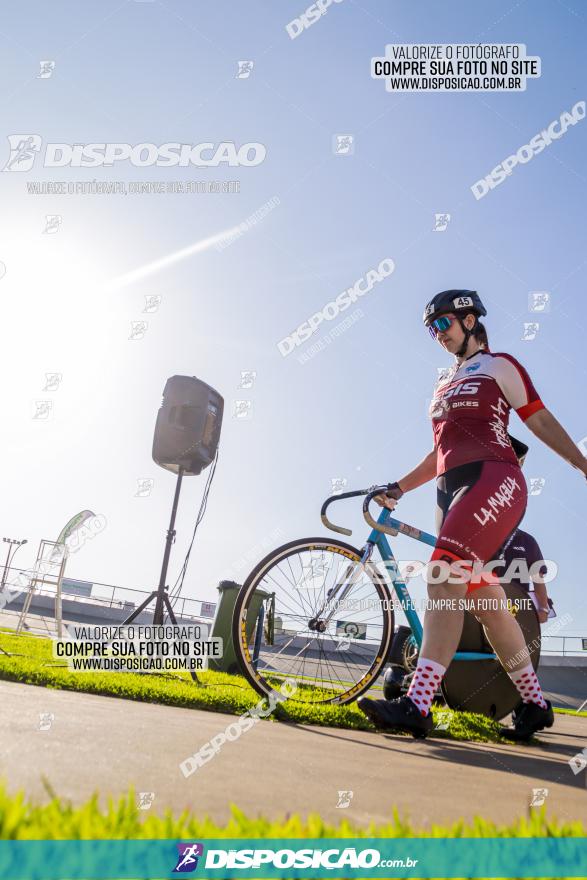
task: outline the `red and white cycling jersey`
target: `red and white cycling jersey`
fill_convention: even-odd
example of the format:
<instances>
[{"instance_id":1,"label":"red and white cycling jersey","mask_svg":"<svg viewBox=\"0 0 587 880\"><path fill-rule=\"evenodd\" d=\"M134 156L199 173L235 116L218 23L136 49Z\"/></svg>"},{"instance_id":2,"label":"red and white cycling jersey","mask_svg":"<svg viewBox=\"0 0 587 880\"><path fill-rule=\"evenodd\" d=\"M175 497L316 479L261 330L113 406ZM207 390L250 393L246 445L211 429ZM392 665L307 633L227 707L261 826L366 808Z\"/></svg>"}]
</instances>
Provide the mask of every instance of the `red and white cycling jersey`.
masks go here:
<instances>
[{"instance_id":1,"label":"red and white cycling jersey","mask_svg":"<svg viewBox=\"0 0 587 880\"><path fill-rule=\"evenodd\" d=\"M440 377L435 389L429 412L432 421L435 447L437 451L437 476L450 469L473 461L494 460L517 464L517 459L507 435L509 414L512 407L523 421L544 406L525 369L515 358L507 354L482 351L462 363L455 372L454 368Z\"/></svg>"}]
</instances>

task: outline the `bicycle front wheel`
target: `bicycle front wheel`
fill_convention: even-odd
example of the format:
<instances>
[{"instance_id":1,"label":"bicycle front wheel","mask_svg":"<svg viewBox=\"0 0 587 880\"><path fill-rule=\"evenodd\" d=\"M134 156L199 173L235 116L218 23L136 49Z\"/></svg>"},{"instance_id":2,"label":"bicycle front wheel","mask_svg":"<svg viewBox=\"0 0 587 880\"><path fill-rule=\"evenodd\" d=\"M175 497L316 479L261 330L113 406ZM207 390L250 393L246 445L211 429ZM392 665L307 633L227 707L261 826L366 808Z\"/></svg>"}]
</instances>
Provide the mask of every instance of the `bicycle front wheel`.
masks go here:
<instances>
[{"instance_id":1,"label":"bicycle front wheel","mask_svg":"<svg viewBox=\"0 0 587 880\"><path fill-rule=\"evenodd\" d=\"M261 560L245 581L236 601L233 622L233 638L235 650L245 677L258 692L265 696L278 692L286 680L288 699L305 703L349 703L373 685L384 663L395 628L391 596L384 578L372 562L361 563L361 554L357 549L343 542L321 538L307 538L285 544Z\"/></svg>"}]
</instances>

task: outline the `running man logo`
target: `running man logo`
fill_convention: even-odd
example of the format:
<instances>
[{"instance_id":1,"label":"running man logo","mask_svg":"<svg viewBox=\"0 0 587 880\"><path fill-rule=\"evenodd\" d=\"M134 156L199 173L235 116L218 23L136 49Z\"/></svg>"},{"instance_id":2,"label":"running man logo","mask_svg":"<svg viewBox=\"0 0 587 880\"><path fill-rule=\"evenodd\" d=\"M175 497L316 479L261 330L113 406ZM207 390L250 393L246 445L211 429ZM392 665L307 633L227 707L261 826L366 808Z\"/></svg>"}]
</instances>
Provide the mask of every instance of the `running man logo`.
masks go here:
<instances>
[{"instance_id":1,"label":"running man logo","mask_svg":"<svg viewBox=\"0 0 587 880\"><path fill-rule=\"evenodd\" d=\"M444 712L440 712L436 717L437 722L435 726L435 730L447 730L450 726L454 713L450 711L446 711Z\"/></svg>"},{"instance_id":2,"label":"running man logo","mask_svg":"<svg viewBox=\"0 0 587 880\"><path fill-rule=\"evenodd\" d=\"M531 790L533 793L530 805L532 807L536 807L541 806L544 804L549 792L548 788L536 788Z\"/></svg>"},{"instance_id":3,"label":"running man logo","mask_svg":"<svg viewBox=\"0 0 587 880\"><path fill-rule=\"evenodd\" d=\"M332 145L334 155L354 155L354 136L352 135L337 134L333 136L333 141Z\"/></svg>"},{"instance_id":4,"label":"running man logo","mask_svg":"<svg viewBox=\"0 0 587 880\"><path fill-rule=\"evenodd\" d=\"M238 69L236 77L242 79L249 78L251 73L254 66L254 61L238 61Z\"/></svg>"},{"instance_id":5,"label":"running man logo","mask_svg":"<svg viewBox=\"0 0 587 880\"><path fill-rule=\"evenodd\" d=\"M544 291L533 291L528 294L528 310L531 312L550 312L550 303L551 297L550 292Z\"/></svg>"},{"instance_id":6,"label":"running man logo","mask_svg":"<svg viewBox=\"0 0 587 880\"><path fill-rule=\"evenodd\" d=\"M177 843L178 853L178 861L172 873L184 873L193 872L197 867L199 859L203 854L203 843Z\"/></svg>"},{"instance_id":7,"label":"running man logo","mask_svg":"<svg viewBox=\"0 0 587 880\"><path fill-rule=\"evenodd\" d=\"M41 731L45 731L50 730L55 717L54 713L45 713L39 713L39 720L40 718L39 729Z\"/></svg>"},{"instance_id":8,"label":"running man logo","mask_svg":"<svg viewBox=\"0 0 587 880\"><path fill-rule=\"evenodd\" d=\"M162 298L161 295L145 295L145 308L143 309L143 313L153 313L157 311L161 303Z\"/></svg>"},{"instance_id":9,"label":"running man logo","mask_svg":"<svg viewBox=\"0 0 587 880\"><path fill-rule=\"evenodd\" d=\"M338 802L336 806L337 809L347 809L351 805L351 801L354 794L352 790L338 790Z\"/></svg>"},{"instance_id":10,"label":"running man logo","mask_svg":"<svg viewBox=\"0 0 587 880\"><path fill-rule=\"evenodd\" d=\"M241 378L240 383L237 389L238 390L242 389L247 390L251 389L253 386L257 376L257 371L249 370L241 370Z\"/></svg>"},{"instance_id":11,"label":"running man logo","mask_svg":"<svg viewBox=\"0 0 587 880\"><path fill-rule=\"evenodd\" d=\"M321 557L311 557L303 561L300 579L294 585L295 589L299 591L319 591L323 589L326 577L327 577L330 565Z\"/></svg>"},{"instance_id":12,"label":"running man logo","mask_svg":"<svg viewBox=\"0 0 587 880\"><path fill-rule=\"evenodd\" d=\"M432 231L435 232L441 232L446 231L451 218L451 215L448 213L435 213L435 224Z\"/></svg>"},{"instance_id":13,"label":"running man logo","mask_svg":"<svg viewBox=\"0 0 587 880\"><path fill-rule=\"evenodd\" d=\"M46 79L51 77L55 68L55 60L41 60L40 63L40 71L36 78L41 78Z\"/></svg>"},{"instance_id":14,"label":"running man logo","mask_svg":"<svg viewBox=\"0 0 587 880\"><path fill-rule=\"evenodd\" d=\"M574 756L567 761L573 773L576 775L578 774L587 767L587 747L582 749L582 751Z\"/></svg>"},{"instance_id":15,"label":"running man logo","mask_svg":"<svg viewBox=\"0 0 587 880\"><path fill-rule=\"evenodd\" d=\"M8 135L10 150L10 155L6 164L2 170L5 171L31 171L37 154L40 150L42 143L42 139L40 135L14 135Z\"/></svg>"},{"instance_id":16,"label":"running man logo","mask_svg":"<svg viewBox=\"0 0 587 880\"><path fill-rule=\"evenodd\" d=\"M521 336L522 341L533 341L536 337L538 333L540 326L538 322L525 322L522 337Z\"/></svg>"},{"instance_id":17,"label":"running man logo","mask_svg":"<svg viewBox=\"0 0 587 880\"><path fill-rule=\"evenodd\" d=\"M348 484L347 478L339 477L341 478L331 478L331 495L343 493Z\"/></svg>"},{"instance_id":18,"label":"running man logo","mask_svg":"<svg viewBox=\"0 0 587 880\"><path fill-rule=\"evenodd\" d=\"M545 485L545 478L540 477L538 478L531 478L529 482L530 482L529 491L529 495L535 496L541 494L542 491Z\"/></svg>"},{"instance_id":19,"label":"running man logo","mask_svg":"<svg viewBox=\"0 0 587 880\"><path fill-rule=\"evenodd\" d=\"M62 215L46 215L46 223L45 227L42 232L42 234L54 234L58 231L61 226L62 222Z\"/></svg>"},{"instance_id":20,"label":"running man logo","mask_svg":"<svg viewBox=\"0 0 587 880\"><path fill-rule=\"evenodd\" d=\"M137 808L141 810L148 810L152 805L154 801L155 797L155 792L139 792L138 797Z\"/></svg>"}]
</instances>

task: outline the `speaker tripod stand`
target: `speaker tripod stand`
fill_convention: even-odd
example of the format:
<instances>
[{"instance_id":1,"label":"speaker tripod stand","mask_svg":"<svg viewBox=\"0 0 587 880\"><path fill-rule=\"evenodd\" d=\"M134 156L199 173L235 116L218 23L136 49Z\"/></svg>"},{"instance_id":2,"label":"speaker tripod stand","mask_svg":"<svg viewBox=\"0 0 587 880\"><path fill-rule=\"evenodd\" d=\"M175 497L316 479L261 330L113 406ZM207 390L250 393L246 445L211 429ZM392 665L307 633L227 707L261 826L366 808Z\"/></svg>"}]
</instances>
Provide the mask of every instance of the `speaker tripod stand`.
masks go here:
<instances>
[{"instance_id":1,"label":"speaker tripod stand","mask_svg":"<svg viewBox=\"0 0 587 880\"><path fill-rule=\"evenodd\" d=\"M168 590L166 582L171 549L176 537L175 522L184 470L184 466L179 466L169 526L166 535L165 547L162 566L158 588L151 593L140 606L133 611L123 622L122 626L131 624L151 603L155 599L155 607L153 621L153 625L164 625L164 611L168 614L172 624L177 625L177 620L169 599ZM190 669L190 676L194 682L199 683L199 679L194 671Z\"/></svg>"}]
</instances>

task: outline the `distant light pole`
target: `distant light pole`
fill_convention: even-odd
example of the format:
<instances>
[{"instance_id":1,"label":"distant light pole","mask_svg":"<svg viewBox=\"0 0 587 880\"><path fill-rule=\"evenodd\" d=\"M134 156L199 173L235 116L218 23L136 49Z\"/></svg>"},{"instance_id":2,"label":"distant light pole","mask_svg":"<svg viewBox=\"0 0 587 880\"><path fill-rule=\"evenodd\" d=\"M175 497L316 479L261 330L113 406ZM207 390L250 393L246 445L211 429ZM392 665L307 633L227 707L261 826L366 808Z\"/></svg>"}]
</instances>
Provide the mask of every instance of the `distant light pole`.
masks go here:
<instances>
[{"instance_id":1,"label":"distant light pole","mask_svg":"<svg viewBox=\"0 0 587 880\"><path fill-rule=\"evenodd\" d=\"M19 547L27 543L27 538L20 541L4 537L2 541L8 545L8 549L0 586L1 591L5 586L10 563L13 559Z\"/></svg>"}]
</instances>

